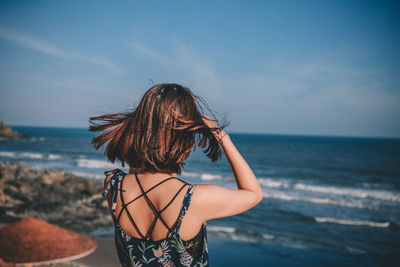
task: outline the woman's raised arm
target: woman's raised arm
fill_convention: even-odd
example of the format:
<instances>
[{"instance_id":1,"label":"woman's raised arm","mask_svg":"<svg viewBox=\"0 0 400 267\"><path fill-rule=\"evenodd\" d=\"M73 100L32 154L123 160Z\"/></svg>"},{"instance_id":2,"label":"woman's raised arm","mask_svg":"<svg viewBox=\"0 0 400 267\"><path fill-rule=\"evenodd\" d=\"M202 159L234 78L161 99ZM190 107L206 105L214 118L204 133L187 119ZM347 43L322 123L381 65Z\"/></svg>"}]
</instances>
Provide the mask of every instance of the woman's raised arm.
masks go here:
<instances>
[{"instance_id":1,"label":"woman's raised arm","mask_svg":"<svg viewBox=\"0 0 400 267\"><path fill-rule=\"evenodd\" d=\"M203 222L207 220L235 215L243 212L253 207L262 200L262 190L252 170L235 146L226 132L222 131L214 131L214 134L219 141L230 164L236 180L237 188L239 189L230 189L216 185L206 184L200 184L195 186L194 197L193 201L191 205L195 205L200 210L199 215ZM216 124L208 118L204 117L204 120L208 127L212 129L219 128Z\"/></svg>"}]
</instances>

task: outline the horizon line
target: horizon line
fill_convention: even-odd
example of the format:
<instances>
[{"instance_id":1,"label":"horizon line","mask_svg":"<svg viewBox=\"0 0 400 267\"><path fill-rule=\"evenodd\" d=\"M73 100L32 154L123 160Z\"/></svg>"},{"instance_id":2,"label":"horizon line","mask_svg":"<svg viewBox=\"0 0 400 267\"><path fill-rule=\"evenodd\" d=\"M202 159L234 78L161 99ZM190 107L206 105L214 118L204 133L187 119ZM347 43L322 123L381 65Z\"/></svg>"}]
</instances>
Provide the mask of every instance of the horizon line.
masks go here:
<instances>
[{"instance_id":1,"label":"horizon line","mask_svg":"<svg viewBox=\"0 0 400 267\"><path fill-rule=\"evenodd\" d=\"M382 136L384 135L379 136L375 135L376 136L370 135L356 135L334 134L322 134L300 133L296 133L274 132L276 133L271 132L267 133L263 132L254 132L232 131L226 131L230 134L237 134L260 135L270 135L281 136L314 137L338 138L352 138L375 139L400 139L400 136ZM87 127L79 126L54 126L32 125L27 125L9 124L5 124L11 128L16 127L41 128L55 128L74 129L78 129L82 130L86 128L89 133L89 124Z\"/></svg>"}]
</instances>

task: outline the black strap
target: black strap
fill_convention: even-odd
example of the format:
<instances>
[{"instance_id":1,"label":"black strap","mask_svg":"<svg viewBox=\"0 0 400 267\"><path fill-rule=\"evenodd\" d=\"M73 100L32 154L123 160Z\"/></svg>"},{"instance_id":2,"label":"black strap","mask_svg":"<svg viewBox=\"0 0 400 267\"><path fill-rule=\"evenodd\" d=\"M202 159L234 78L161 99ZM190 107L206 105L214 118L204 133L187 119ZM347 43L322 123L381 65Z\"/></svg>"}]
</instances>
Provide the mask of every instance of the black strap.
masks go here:
<instances>
[{"instance_id":1,"label":"black strap","mask_svg":"<svg viewBox=\"0 0 400 267\"><path fill-rule=\"evenodd\" d=\"M136 200L144 195L145 192L146 194L152 190L156 187L165 182L171 179L176 179L180 180L179 178L175 177L170 177L160 182L149 189L140 195L138 196L134 199L125 204L127 206Z\"/></svg>"},{"instance_id":2,"label":"black strap","mask_svg":"<svg viewBox=\"0 0 400 267\"><path fill-rule=\"evenodd\" d=\"M173 231L173 229L171 230L165 223L162 218L161 213L170 206L170 205L175 199L182 190L186 185L185 183L178 191L168 204L163 208L159 211L158 210L154 210L157 215L155 217L146 235L147 236L151 239L151 235L153 231L155 226L158 219L159 217L161 221L162 221L169 231L169 233Z\"/></svg>"},{"instance_id":3,"label":"black strap","mask_svg":"<svg viewBox=\"0 0 400 267\"><path fill-rule=\"evenodd\" d=\"M137 173L135 173L136 180L147 202L156 215L150 228L149 229L149 230L145 237L150 237L153 230L158 219L160 219L160 220L169 231L169 232L173 232L172 231L168 225L162 217L160 212L157 209L150 199L144 191L144 190L137 176ZM176 197L180 192L186 184L184 184L181 188L176 194L173 198L174 200ZM168 203L167 207L163 208L164 211L172 202L171 202L169 203Z\"/></svg>"},{"instance_id":4,"label":"black strap","mask_svg":"<svg viewBox=\"0 0 400 267\"><path fill-rule=\"evenodd\" d=\"M188 184L180 179L176 177L170 177L160 182L153 186L149 189L145 191L144 190L137 176L137 173L135 173L136 180L141 190L142 194L138 196L132 200L127 203L124 202L122 191L123 179L121 181L120 187L121 185L120 195L122 203L122 208L117 217L117 221L119 224L119 220L124 210L126 210L129 219L142 239L148 239L152 240L151 235L155 227L157 220L160 219L161 221L170 232L172 232L171 228L168 225L162 217L161 213L169 207L183 189ZM143 196L144 196L148 204L155 214L155 217L152 222L145 236L142 234L127 208L127 206ZM147 195L147 193L163 183L171 179L175 179L179 180L184 183L167 205L159 211L157 209Z\"/></svg>"},{"instance_id":5,"label":"black strap","mask_svg":"<svg viewBox=\"0 0 400 267\"><path fill-rule=\"evenodd\" d=\"M125 209L126 209L128 216L131 222L134 226L136 230L139 234L142 237L140 238L145 238L140 231L138 227L134 221L128 210L125 208L127 207L124 203L122 191L121 189L120 197L123 205L121 210L117 218L117 222L119 225L119 220L121 215L124 210ZM121 188L122 190L123 180L125 179L122 179L121 184Z\"/></svg>"},{"instance_id":6,"label":"black strap","mask_svg":"<svg viewBox=\"0 0 400 267\"><path fill-rule=\"evenodd\" d=\"M144 195L143 192L142 194L138 196L134 199L126 203L123 202L122 208L118 216L117 215L117 220L119 223L119 219L121 215L123 210L130 204L134 202L136 200ZM176 179L180 180L179 178L175 177L170 177L166 179L157 184L146 191L145 193L147 193L149 192L159 185L171 179ZM121 200L123 200L123 198L121 195ZM122 188L122 182L121 184L121 190ZM124 189L123 191L125 191Z\"/></svg>"}]
</instances>

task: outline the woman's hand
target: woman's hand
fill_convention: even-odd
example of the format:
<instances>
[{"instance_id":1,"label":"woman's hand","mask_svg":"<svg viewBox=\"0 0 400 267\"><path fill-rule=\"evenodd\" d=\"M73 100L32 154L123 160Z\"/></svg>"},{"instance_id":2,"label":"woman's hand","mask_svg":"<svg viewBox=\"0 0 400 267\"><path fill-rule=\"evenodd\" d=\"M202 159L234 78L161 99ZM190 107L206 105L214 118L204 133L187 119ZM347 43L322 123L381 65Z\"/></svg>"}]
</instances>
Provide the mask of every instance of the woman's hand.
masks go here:
<instances>
[{"instance_id":1,"label":"woman's hand","mask_svg":"<svg viewBox=\"0 0 400 267\"><path fill-rule=\"evenodd\" d=\"M215 128L219 128L217 124L212 120L209 118L205 116L202 116L203 122L211 129Z\"/></svg>"},{"instance_id":2,"label":"woman's hand","mask_svg":"<svg viewBox=\"0 0 400 267\"><path fill-rule=\"evenodd\" d=\"M220 128L214 121L209 118L205 116L202 117L204 122L208 127L211 131L215 137L217 139L218 143L222 145L224 136L225 137L228 134Z\"/></svg>"}]
</instances>

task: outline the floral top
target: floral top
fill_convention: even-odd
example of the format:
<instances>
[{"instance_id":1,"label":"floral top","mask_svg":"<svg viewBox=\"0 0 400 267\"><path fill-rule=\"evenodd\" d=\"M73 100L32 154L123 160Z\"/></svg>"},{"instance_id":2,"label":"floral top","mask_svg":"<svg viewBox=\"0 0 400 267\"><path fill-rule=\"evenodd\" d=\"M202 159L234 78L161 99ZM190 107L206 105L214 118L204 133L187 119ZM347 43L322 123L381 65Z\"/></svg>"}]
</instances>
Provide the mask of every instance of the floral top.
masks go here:
<instances>
[{"instance_id":1,"label":"floral top","mask_svg":"<svg viewBox=\"0 0 400 267\"><path fill-rule=\"evenodd\" d=\"M174 226L170 229L161 216L161 213L166 207L160 211L156 209L146 194L160 184L170 179L179 179L175 177L168 178L146 191L144 191L135 173L135 176L143 194L126 204L124 202L121 187L126 173L119 169L105 172L105 175L115 174L109 181L103 193L104 198L110 190L112 201L111 215L115 226L115 242L118 255L121 263L123 267L142 266L197 266L201 267L205 266L209 266L207 244L206 223L204 223L198 235L190 241L183 241L179 235L179 231L183 217L184 217L189 207L194 186L184 182L184 184L169 204L170 204L185 186L190 185L184 198L178 219ZM151 236L152 228L146 236L141 233L126 207L140 197L145 197L149 202L156 215L152 226L158 218L169 229L169 234L167 238L156 241L151 240ZM124 207L137 231L142 238L138 238L130 236L119 226L119 219L124 209ZM117 217L115 210L118 191L120 191L120 197L123 208Z\"/></svg>"}]
</instances>

